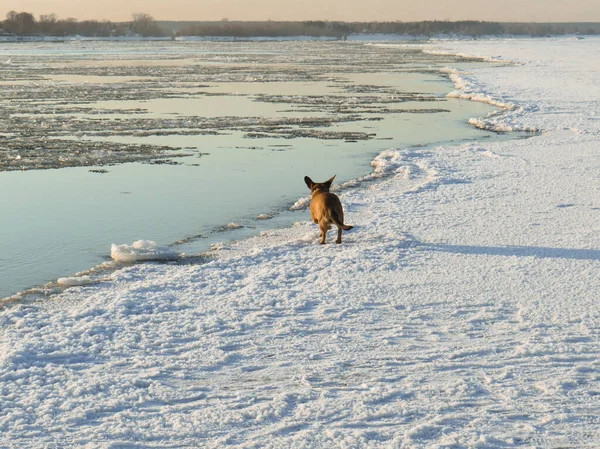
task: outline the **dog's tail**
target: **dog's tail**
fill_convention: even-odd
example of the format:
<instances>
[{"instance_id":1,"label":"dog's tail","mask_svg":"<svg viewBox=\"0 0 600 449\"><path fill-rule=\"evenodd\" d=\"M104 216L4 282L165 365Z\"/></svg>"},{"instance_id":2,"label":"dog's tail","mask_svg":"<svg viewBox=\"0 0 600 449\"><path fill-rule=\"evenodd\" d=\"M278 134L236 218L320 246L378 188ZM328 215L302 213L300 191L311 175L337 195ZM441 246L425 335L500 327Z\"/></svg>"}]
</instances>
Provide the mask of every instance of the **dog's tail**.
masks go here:
<instances>
[{"instance_id":1,"label":"dog's tail","mask_svg":"<svg viewBox=\"0 0 600 449\"><path fill-rule=\"evenodd\" d=\"M343 224L339 219L337 213L334 211L332 211L331 214L331 221L338 227L344 230L349 230L353 228L353 226Z\"/></svg>"}]
</instances>

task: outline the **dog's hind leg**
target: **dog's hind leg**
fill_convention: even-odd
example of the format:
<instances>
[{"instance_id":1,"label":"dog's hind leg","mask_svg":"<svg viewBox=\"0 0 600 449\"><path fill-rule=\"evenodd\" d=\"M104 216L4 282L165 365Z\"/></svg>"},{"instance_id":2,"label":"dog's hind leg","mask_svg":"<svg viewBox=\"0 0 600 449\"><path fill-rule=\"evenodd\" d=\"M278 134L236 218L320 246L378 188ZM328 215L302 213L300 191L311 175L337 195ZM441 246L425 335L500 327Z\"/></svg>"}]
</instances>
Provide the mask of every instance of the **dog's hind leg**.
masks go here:
<instances>
[{"instance_id":1,"label":"dog's hind leg","mask_svg":"<svg viewBox=\"0 0 600 449\"><path fill-rule=\"evenodd\" d=\"M336 241L336 244L341 244L342 242L342 228L340 227L338 227L338 233Z\"/></svg>"},{"instance_id":2,"label":"dog's hind leg","mask_svg":"<svg viewBox=\"0 0 600 449\"><path fill-rule=\"evenodd\" d=\"M325 244L326 235L327 231L329 228L326 224L322 223L319 223L320 231L320 235L321 241L320 239L320 244Z\"/></svg>"}]
</instances>

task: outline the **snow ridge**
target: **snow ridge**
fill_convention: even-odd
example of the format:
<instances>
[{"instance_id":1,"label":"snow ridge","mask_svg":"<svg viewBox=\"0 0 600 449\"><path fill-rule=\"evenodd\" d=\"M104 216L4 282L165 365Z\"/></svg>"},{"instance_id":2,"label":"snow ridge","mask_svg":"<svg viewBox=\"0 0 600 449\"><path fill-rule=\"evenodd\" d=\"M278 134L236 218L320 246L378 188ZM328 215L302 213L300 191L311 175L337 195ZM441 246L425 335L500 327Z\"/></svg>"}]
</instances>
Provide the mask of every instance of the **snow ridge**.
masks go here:
<instances>
[{"instance_id":1,"label":"snow ridge","mask_svg":"<svg viewBox=\"0 0 600 449\"><path fill-rule=\"evenodd\" d=\"M486 117L477 117L469 119L468 123L471 125L481 129L497 132L508 132L519 131L536 133L541 131L540 129L522 124L517 122L517 118L522 118L530 113L535 111L535 105L517 106L516 104L500 99L496 99L486 91L485 87L479 84L469 77L468 73L453 69L447 69L442 72L447 73L449 77L455 84L455 90L446 95L447 97L487 103L502 110L489 113Z\"/></svg>"}]
</instances>

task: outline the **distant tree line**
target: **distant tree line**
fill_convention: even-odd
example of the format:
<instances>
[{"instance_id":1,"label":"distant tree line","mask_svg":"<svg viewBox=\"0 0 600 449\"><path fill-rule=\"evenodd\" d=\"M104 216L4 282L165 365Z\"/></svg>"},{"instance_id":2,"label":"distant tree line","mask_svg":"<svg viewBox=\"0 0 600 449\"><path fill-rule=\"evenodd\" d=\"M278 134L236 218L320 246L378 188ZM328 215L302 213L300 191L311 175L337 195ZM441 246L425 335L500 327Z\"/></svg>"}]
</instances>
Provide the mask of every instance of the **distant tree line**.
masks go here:
<instances>
[{"instance_id":1,"label":"distant tree line","mask_svg":"<svg viewBox=\"0 0 600 449\"><path fill-rule=\"evenodd\" d=\"M219 22L203 22L187 23L178 30L177 34L184 36L236 36L240 37L259 36L319 36L342 37L351 34L379 33L384 34L415 35L429 36L454 34L471 36L496 35L519 35L536 36L574 34L600 34L600 23L579 24L575 23L510 23L471 21L459 21L455 22L445 21L399 22L345 22L323 21L283 22L268 21L262 22L249 22L223 20Z\"/></svg>"},{"instance_id":2,"label":"distant tree line","mask_svg":"<svg viewBox=\"0 0 600 449\"><path fill-rule=\"evenodd\" d=\"M256 36L273 37L298 36L331 37L340 37L352 33L351 24L341 22L319 21L305 21L301 22L279 21L250 22L240 21L229 21L225 19L219 22L204 22L190 23L184 26L175 33L182 36L208 36L221 37L225 36L248 37Z\"/></svg>"},{"instance_id":3,"label":"distant tree line","mask_svg":"<svg viewBox=\"0 0 600 449\"><path fill-rule=\"evenodd\" d=\"M155 37L175 35L186 36L209 36L218 37L229 36L242 37L263 36L268 37L301 36L330 37L342 38L350 34L361 34L372 33L429 36L456 34L476 37L486 35L515 35L538 36L572 34L600 34L600 23L508 23L475 21L369 22L303 21L230 21L226 19L208 22L156 22L152 16L142 13L133 14L131 22L118 22L87 20L83 22L73 18L60 19L54 14L41 15L37 21L32 13L10 11L0 26L4 33L20 36L46 35L51 36L70 36L77 35L93 37L123 36L137 34L146 37Z\"/></svg>"},{"instance_id":4,"label":"distant tree line","mask_svg":"<svg viewBox=\"0 0 600 449\"><path fill-rule=\"evenodd\" d=\"M0 28L6 33L21 36L33 36L37 35L56 36L72 36L77 35L93 37L123 36L131 34L138 34L145 37L154 36L164 36L163 30L150 15L142 13L133 14L131 22L116 22L91 20L79 21L74 18L60 19L54 14L43 14L36 20L32 13L9 11L4 22L0 22Z\"/></svg>"}]
</instances>

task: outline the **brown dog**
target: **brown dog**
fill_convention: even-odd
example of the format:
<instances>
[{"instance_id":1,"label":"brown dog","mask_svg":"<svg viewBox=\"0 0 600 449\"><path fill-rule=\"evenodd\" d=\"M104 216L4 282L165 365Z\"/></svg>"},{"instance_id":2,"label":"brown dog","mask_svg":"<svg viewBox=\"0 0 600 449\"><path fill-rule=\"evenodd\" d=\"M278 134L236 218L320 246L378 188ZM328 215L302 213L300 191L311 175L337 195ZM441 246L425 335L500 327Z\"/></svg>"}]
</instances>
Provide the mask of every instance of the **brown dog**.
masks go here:
<instances>
[{"instance_id":1,"label":"brown dog","mask_svg":"<svg viewBox=\"0 0 600 449\"><path fill-rule=\"evenodd\" d=\"M319 225L320 231L320 243L324 245L327 231L331 228L331 224L337 225L338 231L338 235L336 241L337 244L341 244L342 229L349 230L354 227L343 224L344 218L343 209L339 198L334 194L329 192L332 183L336 175L322 183L315 183L306 175L304 179L311 192L311 199L310 208L311 218L314 223Z\"/></svg>"}]
</instances>

